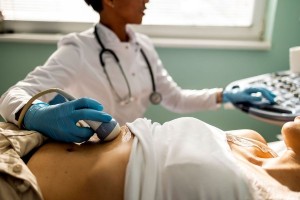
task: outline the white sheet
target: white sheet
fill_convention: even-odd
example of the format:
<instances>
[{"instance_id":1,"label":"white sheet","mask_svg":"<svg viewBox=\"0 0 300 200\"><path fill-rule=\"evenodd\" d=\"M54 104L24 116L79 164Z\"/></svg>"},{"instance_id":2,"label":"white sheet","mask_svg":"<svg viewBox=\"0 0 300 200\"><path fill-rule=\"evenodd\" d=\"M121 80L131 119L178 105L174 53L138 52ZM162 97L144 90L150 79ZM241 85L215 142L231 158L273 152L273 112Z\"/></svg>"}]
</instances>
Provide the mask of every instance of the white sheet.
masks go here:
<instances>
[{"instance_id":1,"label":"white sheet","mask_svg":"<svg viewBox=\"0 0 300 200\"><path fill-rule=\"evenodd\" d=\"M230 149L226 141L225 133L222 131L199 120L192 118L181 118L166 123L162 125L157 123L152 124L150 120L144 119L138 119L132 123L127 124L136 137L135 138L126 174L125 193L125 200L148 200L201 199L216 199L220 200L237 199L252 199L250 189L244 176L237 165L235 160L230 152Z\"/></svg>"}]
</instances>

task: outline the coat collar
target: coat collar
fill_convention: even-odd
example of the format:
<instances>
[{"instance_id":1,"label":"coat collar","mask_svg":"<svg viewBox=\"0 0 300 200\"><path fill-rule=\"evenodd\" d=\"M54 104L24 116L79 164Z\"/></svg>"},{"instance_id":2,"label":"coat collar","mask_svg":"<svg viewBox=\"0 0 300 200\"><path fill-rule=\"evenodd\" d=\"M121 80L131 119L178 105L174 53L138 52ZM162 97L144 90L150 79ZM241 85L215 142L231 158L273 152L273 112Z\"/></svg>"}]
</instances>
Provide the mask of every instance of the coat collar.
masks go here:
<instances>
[{"instance_id":1,"label":"coat collar","mask_svg":"<svg viewBox=\"0 0 300 200\"><path fill-rule=\"evenodd\" d=\"M96 25L98 29L98 34L101 40L104 44L108 45L112 45L120 43L137 43L137 39L136 34L130 26L131 25L127 25L126 27L126 31L129 36L129 42L121 42L119 38L117 36L112 30L100 23L96 24Z\"/></svg>"}]
</instances>

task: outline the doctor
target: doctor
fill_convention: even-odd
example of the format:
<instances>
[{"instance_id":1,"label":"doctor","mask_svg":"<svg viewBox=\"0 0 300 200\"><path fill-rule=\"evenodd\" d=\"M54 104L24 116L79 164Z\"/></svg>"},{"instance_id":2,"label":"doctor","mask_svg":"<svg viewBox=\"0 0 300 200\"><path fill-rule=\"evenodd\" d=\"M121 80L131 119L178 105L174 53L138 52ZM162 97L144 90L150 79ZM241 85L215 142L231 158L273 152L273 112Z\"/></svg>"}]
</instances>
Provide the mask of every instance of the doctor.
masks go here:
<instances>
[{"instance_id":1,"label":"doctor","mask_svg":"<svg viewBox=\"0 0 300 200\"><path fill-rule=\"evenodd\" d=\"M185 90L180 88L172 79L164 67L151 41L147 36L135 32L126 24L141 24L148 0L84 0L100 15L100 21L93 27L81 33L72 33L59 40L58 48L47 61L44 65L36 68L23 80L11 87L0 99L0 113L5 120L17 124L19 115L23 107L31 97L41 91L51 88L60 88L78 98L78 100L63 103L55 94L46 95L34 103L26 113L23 125L25 129L39 131L49 137L57 140L71 142L80 142L88 140L94 133L90 128L80 128L75 125L78 120L90 120L106 122L111 120L110 113L122 125L126 122L132 121L143 116L149 104L160 104L167 109L179 113L186 113L217 108L220 103L246 101L261 101L260 97L251 96L251 94L259 92L272 103L275 96L269 91L263 88L247 88L243 90L229 91L224 92L221 88L197 90Z\"/></svg>"}]
</instances>

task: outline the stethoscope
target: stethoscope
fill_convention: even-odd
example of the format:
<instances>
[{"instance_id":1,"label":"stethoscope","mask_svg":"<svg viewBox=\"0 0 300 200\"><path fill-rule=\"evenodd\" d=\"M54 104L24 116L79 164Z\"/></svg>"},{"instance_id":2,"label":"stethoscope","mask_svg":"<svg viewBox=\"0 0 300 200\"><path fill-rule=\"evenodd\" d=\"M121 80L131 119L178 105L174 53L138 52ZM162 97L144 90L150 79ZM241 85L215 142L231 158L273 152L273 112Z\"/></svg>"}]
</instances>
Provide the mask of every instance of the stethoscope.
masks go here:
<instances>
[{"instance_id":1,"label":"stethoscope","mask_svg":"<svg viewBox=\"0 0 300 200\"><path fill-rule=\"evenodd\" d=\"M132 96L131 89L128 80L120 63L119 59L113 50L109 49L105 47L100 39L99 34L98 36L97 26L95 26L94 30L94 34L98 42L102 49L101 50L99 54L100 62L102 66L110 86L112 90L119 100L121 105L125 105L135 100ZM128 92L128 96L127 94L126 98L122 98L117 92L114 86L113 85L108 73L107 72L105 64L103 57L104 54L109 54L113 57L117 64L123 76L127 86ZM149 97L149 99L151 103L156 105L161 103L162 99L162 95L156 91L156 87L153 72L150 63L145 54L142 48L140 48L140 51L147 65L151 77L152 85L152 92Z\"/></svg>"}]
</instances>

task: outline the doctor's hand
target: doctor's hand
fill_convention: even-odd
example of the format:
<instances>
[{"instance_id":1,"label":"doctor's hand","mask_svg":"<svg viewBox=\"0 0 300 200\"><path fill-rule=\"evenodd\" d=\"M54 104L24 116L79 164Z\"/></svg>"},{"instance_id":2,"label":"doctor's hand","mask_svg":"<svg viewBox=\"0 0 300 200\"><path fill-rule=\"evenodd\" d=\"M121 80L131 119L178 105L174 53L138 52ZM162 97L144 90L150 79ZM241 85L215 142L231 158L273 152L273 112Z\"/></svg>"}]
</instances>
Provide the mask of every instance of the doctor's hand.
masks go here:
<instances>
[{"instance_id":1,"label":"doctor's hand","mask_svg":"<svg viewBox=\"0 0 300 200\"><path fill-rule=\"evenodd\" d=\"M33 104L28 110L25 115L24 122L25 129L38 131L46 136L59 141L68 142L80 142L87 141L94 133L93 129L86 127L79 127L75 124L80 120L88 120L102 122L109 122L112 118L110 115L102 111L103 109L103 105L94 100L89 98L83 98L55 105L51 105L44 103Z\"/></svg>"},{"instance_id":2,"label":"doctor's hand","mask_svg":"<svg viewBox=\"0 0 300 200\"><path fill-rule=\"evenodd\" d=\"M57 94L53 99L48 102L51 106L52 105L63 103L67 101L65 97L63 95L59 94Z\"/></svg>"},{"instance_id":3,"label":"doctor's hand","mask_svg":"<svg viewBox=\"0 0 300 200\"><path fill-rule=\"evenodd\" d=\"M249 87L241 89L242 88L235 88L231 90L225 90L223 93L223 103L231 102L232 103L242 103L246 102L251 103L256 103L264 101L264 104L265 103L274 104L276 95L265 87L256 87L252 86L254 87ZM266 99L267 101L266 103L265 101Z\"/></svg>"}]
</instances>

